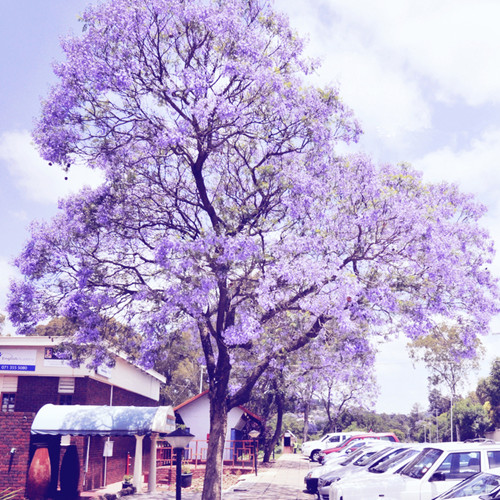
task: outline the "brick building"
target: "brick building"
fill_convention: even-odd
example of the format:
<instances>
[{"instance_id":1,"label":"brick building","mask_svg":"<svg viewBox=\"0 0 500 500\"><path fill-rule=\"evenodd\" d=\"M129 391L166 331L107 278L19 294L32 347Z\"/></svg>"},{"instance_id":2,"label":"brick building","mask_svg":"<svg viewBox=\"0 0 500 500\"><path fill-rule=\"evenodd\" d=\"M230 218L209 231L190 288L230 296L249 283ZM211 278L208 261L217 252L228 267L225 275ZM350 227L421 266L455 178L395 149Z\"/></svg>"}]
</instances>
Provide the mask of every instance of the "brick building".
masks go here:
<instances>
[{"instance_id":1,"label":"brick building","mask_svg":"<svg viewBox=\"0 0 500 500\"><path fill-rule=\"evenodd\" d=\"M65 361L56 358L54 352L60 339L56 337L0 337L0 498L5 491L16 491L13 499L24 498L28 471L37 446L48 447L51 470L50 496L54 496L60 485L59 472L67 450L76 448L79 468L78 490L83 491L94 489L122 480L126 473L135 474L133 481L143 483L136 473L149 472L151 442L155 443L157 432L167 432L174 429L173 410L168 407L158 407L160 385L165 379L153 370L145 371L116 355L114 367L92 370L85 367L73 368ZM138 425L126 429L116 428L118 406L125 410L134 407L135 415L127 417ZM67 423L69 418L76 420L81 424L68 430ZM85 410L88 415L98 416L99 424L83 416ZM106 417L111 423L105 429L101 424Z\"/></svg>"}]
</instances>

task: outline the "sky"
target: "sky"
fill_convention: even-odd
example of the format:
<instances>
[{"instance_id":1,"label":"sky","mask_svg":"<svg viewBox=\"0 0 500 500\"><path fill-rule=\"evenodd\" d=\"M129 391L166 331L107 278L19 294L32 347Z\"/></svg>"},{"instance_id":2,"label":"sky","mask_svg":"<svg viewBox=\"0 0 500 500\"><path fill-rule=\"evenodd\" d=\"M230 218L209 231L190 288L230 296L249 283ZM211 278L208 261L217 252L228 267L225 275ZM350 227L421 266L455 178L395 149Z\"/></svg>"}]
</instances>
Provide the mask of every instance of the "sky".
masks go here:
<instances>
[{"instance_id":1,"label":"sky","mask_svg":"<svg viewBox=\"0 0 500 500\"><path fill-rule=\"evenodd\" d=\"M500 106L500 5L496 0L348 0L275 0L275 7L289 16L292 25L300 35L309 38L306 54L323 61L316 77L319 83L338 86L343 101L352 108L364 131L359 144L349 149L363 151L380 164L407 162L423 172L425 180L435 182L444 180L458 184L462 190L471 193L489 209L482 222L500 248ZM30 130L40 111L40 100L55 82L50 63L63 58L58 44L61 36L82 31L77 17L89 2L85 0L18 0L0 3L0 16L0 212L0 311L4 310L9 281L16 273L11 263L27 239L30 220L49 218L56 213L58 199L78 190L84 183L97 184L99 180L93 172L73 171L69 181L64 181L64 174L40 159L31 143ZM427 407L427 373L423 366L414 367L406 354L404 338L378 345L377 377L380 388L376 411L408 413L417 402L423 410ZM482 337L486 352L479 372L471 374L463 392L474 388L479 377L487 376L493 359L500 348L500 318L495 318L491 327L492 334ZM500 277L500 257L493 265L494 273ZM12 332L8 325L3 333Z\"/></svg>"}]
</instances>

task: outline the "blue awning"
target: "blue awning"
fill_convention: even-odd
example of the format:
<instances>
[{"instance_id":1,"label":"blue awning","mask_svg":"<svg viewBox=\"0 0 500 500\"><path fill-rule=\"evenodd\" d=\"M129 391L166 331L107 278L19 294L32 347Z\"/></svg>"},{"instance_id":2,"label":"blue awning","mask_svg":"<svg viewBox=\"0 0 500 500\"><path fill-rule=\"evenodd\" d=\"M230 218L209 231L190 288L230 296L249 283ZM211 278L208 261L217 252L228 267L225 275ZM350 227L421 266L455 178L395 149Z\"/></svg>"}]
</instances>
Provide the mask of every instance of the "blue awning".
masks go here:
<instances>
[{"instance_id":1,"label":"blue awning","mask_svg":"<svg viewBox=\"0 0 500 500\"><path fill-rule=\"evenodd\" d=\"M31 434L69 435L80 436L94 435L107 436L124 436L145 435L153 433L168 433L175 430L175 416L172 406L150 407L119 406L69 405L60 405L46 404L38 412L33 422L31 430Z\"/></svg>"}]
</instances>

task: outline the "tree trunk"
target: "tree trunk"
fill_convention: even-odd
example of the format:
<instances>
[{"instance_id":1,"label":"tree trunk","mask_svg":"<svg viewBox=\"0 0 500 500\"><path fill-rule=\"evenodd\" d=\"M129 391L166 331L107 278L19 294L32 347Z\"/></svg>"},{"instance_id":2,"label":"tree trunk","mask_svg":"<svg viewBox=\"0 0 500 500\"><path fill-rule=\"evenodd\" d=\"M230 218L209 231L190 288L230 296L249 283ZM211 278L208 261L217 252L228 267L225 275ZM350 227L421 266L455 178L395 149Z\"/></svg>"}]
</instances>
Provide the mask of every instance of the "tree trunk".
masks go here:
<instances>
[{"instance_id":1,"label":"tree trunk","mask_svg":"<svg viewBox=\"0 0 500 500\"><path fill-rule=\"evenodd\" d=\"M309 418L310 403L311 402L307 401L304 406L304 417L303 438L303 442L306 442L308 439Z\"/></svg>"},{"instance_id":2,"label":"tree trunk","mask_svg":"<svg viewBox=\"0 0 500 500\"><path fill-rule=\"evenodd\" d=\"M275 447L278 441L281 434L284 409L283 394L276 387L275 393L276 397L277 413L276 429L271 440L267 442L265 446L264 453L263 462L266 463L270 461L271 454Z\"/></svg>"},{"instance_id":3,"label":"tree trunk","mask_svg":"<svg viewBox=\"0 0 500 500\"><path fill-rule=\"evenodd\" d=\"M324 429L326 434L327 433L332 432L333 425L331 411L331 399L332 387L330 384L328 387L327 395L326 399L323 400L326 413L327 417L327 421L326 428Z\"/></svg>"},{"instance_id":4,"label":"tree trunk","mask_svg":"<svg viewBox=\"0 0 500 500\"><path fill-rule=\"evenodd\" d=\"M217 397L218 390L212 398L211 391L209 391L210 403L210 432L208 444L206 467L202 498L204 500L220 500L222 493L223 452L224 454L225 439L227 427L227 417L228 411L225 396L221 399Z\"/></svg>"},{"instance_id":5,"label":"tree trunk","mask_svg":"<svg viewBox=\"0 0 500 500\"><path fill-rule=\"evenodd\" d=\"M216 363L213 355L213 351L205 331L201 331L201 337L209 378L209 388L208 393L210 409L210 427L208 443L206 467L202 497L202 500L221 500L222 490L223 457L225 444L229 406L229 395L228 390L231 367L228 353L223 344L219 342L218 357Z\"/></svg>"}]
</instances>

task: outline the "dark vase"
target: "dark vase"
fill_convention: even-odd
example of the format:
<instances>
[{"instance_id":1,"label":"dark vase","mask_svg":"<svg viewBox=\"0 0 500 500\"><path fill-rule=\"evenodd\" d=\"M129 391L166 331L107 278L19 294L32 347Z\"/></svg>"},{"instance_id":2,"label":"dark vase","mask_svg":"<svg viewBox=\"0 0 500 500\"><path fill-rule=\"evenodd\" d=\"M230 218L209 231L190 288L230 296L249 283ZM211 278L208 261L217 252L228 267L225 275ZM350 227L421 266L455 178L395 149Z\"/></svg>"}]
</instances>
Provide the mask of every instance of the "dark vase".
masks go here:
<instances>
[{"instance_id":1,"label":"dark vase","mask_svg":"<svg viewBox=\"0 0 500 500\"><path fill-rule=\"evenodd\" d=\"M66 450L61 464L60 473L60 485L62 497L65 499L71 499L77 497L80 473L80 466L77 449L76 445L70 445Z\"/></svg>"},{"instance_id":2,"label":"dark vase","mask_svg":"<svg viewBox=\"0 0 500 500\"><path fill-rule=\"evenodd\" d=\"M48 448L45 446L39 446L35 451L30 465L28 471L28 476L26 488L26 497L30 500L42 500L47 499L51 481L51 468Z\"/></svg>"},{"instance_id":3,"label":"dark vase","mask_svg":"<svg viewBox=\"0 0 500 500\"><path fill-rule=\"evenodd\" d=\"M182 473L181 476L181 487L184 488L190 487L192 483L192 473Z\"/></svg>"}]
</instances>

